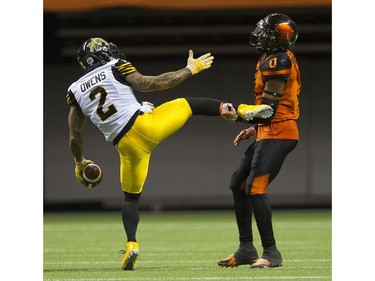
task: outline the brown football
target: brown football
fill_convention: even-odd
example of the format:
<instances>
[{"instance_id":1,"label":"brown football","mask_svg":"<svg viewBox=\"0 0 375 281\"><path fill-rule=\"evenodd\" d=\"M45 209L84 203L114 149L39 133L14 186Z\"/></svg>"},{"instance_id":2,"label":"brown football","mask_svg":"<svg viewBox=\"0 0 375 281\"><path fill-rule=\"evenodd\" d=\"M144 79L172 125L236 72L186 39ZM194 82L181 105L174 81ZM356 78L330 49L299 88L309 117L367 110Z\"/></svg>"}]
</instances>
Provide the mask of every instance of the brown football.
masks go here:
<instances>
[{"instance_id":1,"label":"brown football","mask_svg":"<svg viewBox=\"0 0 375 281\"><path fill-rule=\"evenodd\" d=\"M103 174L101 169L97 164L91 163L92 164L88 164L84 169L82 173L82 177L89 183L94 184L98 184L102 179Z\"/></svg>"}]
</instances>

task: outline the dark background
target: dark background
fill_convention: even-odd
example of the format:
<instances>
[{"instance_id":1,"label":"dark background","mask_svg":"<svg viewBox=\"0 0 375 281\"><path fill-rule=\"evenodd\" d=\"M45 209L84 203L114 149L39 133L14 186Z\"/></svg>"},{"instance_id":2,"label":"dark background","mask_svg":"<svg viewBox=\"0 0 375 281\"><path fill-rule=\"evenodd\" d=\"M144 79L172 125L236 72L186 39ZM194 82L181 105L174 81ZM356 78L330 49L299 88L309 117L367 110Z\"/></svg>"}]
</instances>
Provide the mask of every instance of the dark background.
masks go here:
<instances>
[{"instance_id":1,"label":"dark background","mask_svg":"<svg viewBox=\"0 0 375 281\"><path fill-rule=\"evenodd\" d=\"M315 8L310 7L294 9L194 10L156 10L119 8L84 12L44 13L44 82L44 210L107 210L120 208L123 198L119 180L119 162L117 151L87 119L84 133L85 157L98 163L104 169L104 178L100 186L89 190L77 183L74 174L74 160L68 146L67 107L65 100L66 89L84 73L76 62L76 52L83 41L91 37L102 37L116 44L130 62L144 75L155 75L185 67L189 49L193 50L196 57L210 51L215 57L214 64L209 70L196 75L172 90L150 93L135 93L139 101L147 100L157 105L165 101L184 96L203 96L226 100L236 103L253 103L253 77L258 55L248 43L250 34L259 20L271 12L282 12L293 18L299 29L299 37L293 50L300 65L302 84L300 99L300 141L297 147L288 157L279 175L268 188L270 200L274 207L330 207L332 194L331 151L331 105L332 86L331 67L331 7ZM193 117L183 129L156 148L151 158L150 169L142 197L142 208L155 210L176 209L231 208L232 196L228 186L231 174L238 164L247 146L245 141L235 148L232 143L235 136L246 124L231 123L215 117Z\"/></svg>"}]
</instances>

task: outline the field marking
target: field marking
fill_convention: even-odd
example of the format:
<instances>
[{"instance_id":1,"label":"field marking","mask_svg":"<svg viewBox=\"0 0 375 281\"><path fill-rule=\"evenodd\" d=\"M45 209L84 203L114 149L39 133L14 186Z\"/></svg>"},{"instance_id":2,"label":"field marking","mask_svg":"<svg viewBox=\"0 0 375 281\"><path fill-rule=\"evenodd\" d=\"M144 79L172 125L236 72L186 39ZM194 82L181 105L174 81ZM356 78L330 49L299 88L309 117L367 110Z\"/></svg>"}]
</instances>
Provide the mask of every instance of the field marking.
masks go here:
<instances>
[{"instance_id":1,"label":"field marking","mask_svg":"<svg viewBox=\"0 0 375 281\"><path fill-rule=\"evenodd\" d=\"M300 281L305 280L332 280L331 276L273 276L275 277L264 276L256 277L249 276L245 277L235 277L235 280L269 280L271 279L278 280L282 279L287 280L291 280L296 279ZM131 280L144 281L142 280L149 281L156 281L179 280L234 280L234 277L223 277L195 277L187 278L182 277L178 278L179 277L163 278L131 278ZM129 278L96 278L68 279L54 279L48 278L43 281L114 281L129 280Z\"/></svg>"},{"instance_id":2,"label":"field marking","mask_svg":"<svg viewBox=\"0 0 375 281\"><path fill-rule=\"evenodd\" d=\"M106 261L102 262L45 262L45 264L52 265L68 265L79 264L83 265L88 264L96 264L94 265L103 264L119 264L119 262L109 261ZM330 269L333 267L329 266L292 266L284 265L282 269ZM194 267L190 268L184 268L187 270L206 270L209 268L205 267L197 268L198 267ZM154 264L158 262L149 261L143 261L142 264L149 264L151 263ZM175 263L181 263L185 264L192 263L194 262L180 261L175 261ZM212 261L199 261L202 263L207 262L214 264ZM174 263L170 261L162 261L164 262L162 263L166 262L170 264ZM216 268L216 264L214 267ZM173 267L170 268L173 269Z\"/></svg>"},{"instance_id":3,"label":"field marking","mask_svg":"<svg viewBox=\"0 0 375 281\"><path fill-rule=\"evenodd\" d=\"M200 263L204 262L211 263L215 263L215 261L211 260L165 260L161 261L149 260L141 260L138 262L145 263L167 263L171 264L176 263ZM49 261L44 263L45 264L97 264L114 263L118 263L115 261L71 261L63 262L59 261L53 262L54 261ZM296 262L330 262L333 260L329 259L287 259L283 261L286 262L291 263Z\"/></svg>"}]
</instances>

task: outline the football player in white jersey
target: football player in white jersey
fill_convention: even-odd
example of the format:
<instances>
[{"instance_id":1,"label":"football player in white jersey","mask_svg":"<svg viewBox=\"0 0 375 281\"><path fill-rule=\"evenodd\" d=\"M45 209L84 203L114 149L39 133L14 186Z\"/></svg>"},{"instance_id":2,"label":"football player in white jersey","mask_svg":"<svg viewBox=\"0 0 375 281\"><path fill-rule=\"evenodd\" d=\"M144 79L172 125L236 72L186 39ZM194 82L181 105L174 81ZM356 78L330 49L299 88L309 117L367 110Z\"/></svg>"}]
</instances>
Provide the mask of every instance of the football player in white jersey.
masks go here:
<instances>
[{"instance_id":1,"label":"football player in white jersey","mask_svg":"<svg viewBox=\"0 0 375 281\"><path fill-rule=\"evenodd\" d=\"M267 105L250 105L242 104L238 106L210 98L199 98L193 97L179 98L165 103L155 108L153 104L146 102L139 103L134 94L133 89L144 92L150 92L168 89L176 86L191 76L211 67L214 57L209 53L203 55L197 59L193 58L193 53L190 49L186 67L176 71L169 72L156 76L144 76L129 62L125 58L115 45L101 38L90 38L83 43L79 49L76 59L85 71L85 75L71 85L66 96L70 110L68 118L69 132L69 144L76 163L75 175L79 183L88 186L88 182L82 177L83 168L94 161L85 159L83 155L83 138L82 133L85 117L89 118L100 130L108 141L112 142L119 154L120 160L120 179L125 198L122 213L122 218L127 240L125 247L125 256L121 265L123 270L135 270L139 252L139 248L136 238L137 227L139 222L139 202L148 171L149 160L153 150L159 143L179 130L192 115L220 116L225 119L233 121L237 120L248 121L254 118L269 118L273 112L272 108Z\"/></svg>"}]
</instances>

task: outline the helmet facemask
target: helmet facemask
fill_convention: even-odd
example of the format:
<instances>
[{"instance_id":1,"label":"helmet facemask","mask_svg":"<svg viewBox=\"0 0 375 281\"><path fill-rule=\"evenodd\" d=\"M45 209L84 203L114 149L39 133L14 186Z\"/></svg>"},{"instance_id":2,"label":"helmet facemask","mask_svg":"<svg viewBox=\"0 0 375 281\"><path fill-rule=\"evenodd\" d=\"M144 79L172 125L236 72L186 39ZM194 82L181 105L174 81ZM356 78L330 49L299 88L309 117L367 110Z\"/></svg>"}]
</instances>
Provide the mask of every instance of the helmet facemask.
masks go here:
<instances>
[{"instance_id":1,"label":"helmet facemask","mask_svg":"<svg viewBox=\"0 0 375 281\"><path fill-rule=\"evenodd\" d=\"M269 29L269 28L264 21L265 20L260 20L257 25L255 29L251 34L250 40L250 44L257 47L256 48L257 52L262 53L264 53L268 51L272 51L274 44L275 46L276 37L273 31Z\"/></svg>"}]
</instances>

